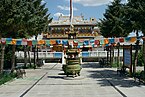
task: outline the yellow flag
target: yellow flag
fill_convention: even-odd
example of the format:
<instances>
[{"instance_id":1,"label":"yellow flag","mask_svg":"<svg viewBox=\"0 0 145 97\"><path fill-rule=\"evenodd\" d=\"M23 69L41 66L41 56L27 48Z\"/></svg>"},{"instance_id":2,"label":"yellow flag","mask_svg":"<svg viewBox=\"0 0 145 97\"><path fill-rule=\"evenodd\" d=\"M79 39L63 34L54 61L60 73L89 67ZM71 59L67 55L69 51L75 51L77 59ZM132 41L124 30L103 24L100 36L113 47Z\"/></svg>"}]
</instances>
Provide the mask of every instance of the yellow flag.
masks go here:
<instances>
[{"instance_id":1,"label":"yellow flag","mask_svg":"<svg viewBox=\"0 0 145 97\"><path fill-rule=\"evenodd\" d=\"M16 45L16 39L12 39L11 43L12 45Z\"/></svg>"}]
</instances>

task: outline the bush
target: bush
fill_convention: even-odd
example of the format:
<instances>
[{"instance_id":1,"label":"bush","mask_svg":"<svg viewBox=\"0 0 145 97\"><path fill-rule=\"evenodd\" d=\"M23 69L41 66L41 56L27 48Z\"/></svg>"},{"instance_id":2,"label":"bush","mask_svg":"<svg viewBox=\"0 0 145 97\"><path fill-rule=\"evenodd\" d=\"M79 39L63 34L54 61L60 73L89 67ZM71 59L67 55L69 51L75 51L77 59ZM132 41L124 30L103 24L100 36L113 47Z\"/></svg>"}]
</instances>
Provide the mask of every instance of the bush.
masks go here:
<instances>
[{"instance_id":1,"label":"bush","mask_svg":"<svg viewBox=\"0 0 145 97\"><path fill-rule=\"evenodd\" d=\"M113 68L117 68L122 67L123 64L121 62L119 66L118 66L117 62L114 62L112 65Z\"/></svg>"},{"instance_id":2,"label":"bush","mask_svg":"<svg viewBox=\"0 0 145 97\"><path fill-rule=\"evenodd\" d=\"M141 49L138 55L137 66L143 66L144 64L143 53L143 49Z\"/></svg>"},{"instance_id":3,"label":"bush","mask_svg":"<svg viewBox=\"0 0 145 97\"><path fill-rule=\"evenodd\" d=\"M25 68L26 69L35 69L36 68L36 64L30 64L32 65L28 64ZM23 68L24 68L24 67L23 66Z\"/></svg>"},{"instance_id":4,"label":"bush","mask_svg":"<svg viewBox=\"0 0 145 97\"><path fill-rule=\"evenodd\" d=\"M5 49L4 60L4 69L10 69L11 67L11 63L12 59L11 61L12 57L12 46L10 46L6 45Z\"/></svg>"},{"instance_id":5,"label":"bush","mask_svg":"<svg viewBox=\"0 0 145 97\"><path fill-rule=\"evenodd\" d=\"M138 53L137 66L143 66L144 65L143 52L143 47L141 47L141 48L138 52ZM133 52L132 59L132 63L134 59L134 54Z\"/></svg>"},{"instance_id":6,"label":"bush","mask_svg":"<svg viewBox=\"0 0 145 97\"><path fill-rule=\"evenodd\" d=\"M7 74L3 73L5 74L0 74L0 85L1 85L15 78L16 76L16 74L14 73Z\"/></svg>"}]
</instances>

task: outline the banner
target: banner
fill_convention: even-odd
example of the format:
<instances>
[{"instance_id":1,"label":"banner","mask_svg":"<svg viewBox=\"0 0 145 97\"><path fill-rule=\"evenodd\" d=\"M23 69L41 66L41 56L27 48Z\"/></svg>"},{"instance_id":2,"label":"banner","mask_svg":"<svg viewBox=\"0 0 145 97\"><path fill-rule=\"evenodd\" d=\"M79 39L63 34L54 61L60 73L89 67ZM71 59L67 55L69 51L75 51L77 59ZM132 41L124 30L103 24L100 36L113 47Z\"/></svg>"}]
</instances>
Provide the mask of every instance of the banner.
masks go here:
<instances>
[{"instance_id":1,"label":"banner","mask_svg":"<svg viewBox=\"0 0 145 97\"><path fill-rule=\"evenodd\" d=\"M87 46L91 45L92 47L103 46L108 46L113 43L114 44L128 42L128 43L132 43L136 42L137 38L139 40L143 37L121 37L119 38L107 38L95 39L97 40L93 39L87 40L83 39L77 40L79 39L75 40L37 40L39 41L35 40L31 40L23 38L24 39L20 39L6 38L1 38L0 43L8 45L26 45L30 46L37 45L44 45L51 46L57 44L62 44L63 46L67 46L69 41L70 44L74 44L72 45L80 47L83 46Z\"/></svg>"}]
</instances>

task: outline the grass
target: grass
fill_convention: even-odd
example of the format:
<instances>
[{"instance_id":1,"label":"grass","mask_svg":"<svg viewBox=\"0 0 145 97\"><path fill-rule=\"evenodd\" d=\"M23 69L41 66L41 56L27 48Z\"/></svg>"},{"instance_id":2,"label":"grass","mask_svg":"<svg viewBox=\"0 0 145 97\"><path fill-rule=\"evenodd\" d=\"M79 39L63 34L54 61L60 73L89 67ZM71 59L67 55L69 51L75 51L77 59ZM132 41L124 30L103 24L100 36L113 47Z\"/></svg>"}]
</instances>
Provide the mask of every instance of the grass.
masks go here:
<instances>
[{"instance_id":1,"label":"grass","mask_svg":"<svg viewBox=\"0 0 145 97\"><path fill-rule=\"evenodd\" d=\"M120 63L119 67L117 63L118 62L114 62L112 65L113 68L118 68L122 66L122 63Z\"/></svg>"},{"instance_id":2,"label":"grass","mask_svg":"<svg viewBox=\"0 0 145 97\"><path fill-rule=\"evenodd\" d=\"M139 76L141 72L141 70L138 71L137 72L136 70L135 75Z\"/></svg>"},{"instance_id":3,"label":"grass","mask_svg":"<svg viewBox=\"0 0 145 97\"><path fill-rule=\"evenodd\" d=\"M1 85L15 78L16 76L16 74L14 73L7 74L3 73L5 74L0 74L0 85Z\"/></svg>"},{"instance_id":4,"label":"grass","mask_svg":"<svg viewBox=\"0 0 145 97\"><path fill-rule=\"evenodd\" d=\"M32 64L30 65L31 64L27 65L25 69L32 69L36 68L36 64Z\"/></svg>"}]
</instances>

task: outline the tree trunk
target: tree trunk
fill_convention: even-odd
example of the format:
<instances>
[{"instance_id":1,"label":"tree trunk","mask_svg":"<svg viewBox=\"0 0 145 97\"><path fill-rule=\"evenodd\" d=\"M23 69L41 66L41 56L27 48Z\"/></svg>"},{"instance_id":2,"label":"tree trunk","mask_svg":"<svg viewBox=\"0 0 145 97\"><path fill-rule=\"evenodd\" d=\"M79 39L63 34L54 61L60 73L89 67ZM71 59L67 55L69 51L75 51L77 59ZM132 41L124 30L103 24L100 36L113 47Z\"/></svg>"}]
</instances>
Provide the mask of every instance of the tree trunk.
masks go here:
<instances>
[{"instance_id":1,"label":"tree trunk","mask_svg":"<svg viewBox=\"0 0 145 97\"><path fill-rule=\"evenodd\" d=\"M5 44L1 44L1 51L2 49L1 56L0 69L0 73L3 73L4 59L4 55L5 49Z\"/></svg>"},{"instance_id":2,"label":"tree trunk","mask_svg":"<svg viewBox=\"0 0 145 97\"><path fill-rule=\"evenodd\" d=\"M13 72L15 68L15 53L16 45L13 45L12 48L12 61L11 65L12 63L11 72Z\"/></svg>"},{"instance_id":3,"label":"tree trunk","mask_svg":"<svg viewBox=\"0 0 145 97\"><path fill-rule=\"evenodd\" d=\"M133 62L133 74L137 73L136 72L136 68L138 56L139 43L139 40L137 39L136 44L134 57ZM139 36L138 31L137 29L136 34L137 37Z\"/></svg>"},{"instance_id":4,"label":"tree trunk","mask_svg":"<svg viewBox=\"0 0 145 97\"><path fill-rule=\"evenodd\" d=\"M145 76L145 36L143 39L143 53L144 65L144 78Z\"/></svg>"},{"instance_id":5,"label":"tree trunk","mask_svg":"<svg viewBox=\"0 0 145 97\"><path fill-rule=\"evenodd\" d=\"M39 59L38 50L38 45L36 49L37 49L37 56L36 63L38 67L39 63L39 61L38 63Z\"/></svg>"},{"instance_id":6,"label":"tree trunk","mask_svg":"<svg viewBox=\"0 0 145 97\"><path fill-rule=\"evenodd\" d=\"M118 49L117 62L117 68L120 68L120 44L118 43L117 49Z\"/></svg>"},{"instance_id":7,"label":"tree trunk","mask_svg":"<svg viewBox=\"0 0 145 97\"><path fill-rule=\"evenodd\" d=\"M114 65L114 45L112 48L112 62Z\"/></svg>"},{"instance_id":8,"label":"tree trunk","mask_svg":"<svg viewBox=\"0 0 145 97\"><path fill-rule=\"evenodd\" d=\"M109 62L109 51L107 49L107 61L107 65L109 65L111 64L108 64Z\"/></svg>"},{"instance_id":9,"label":"tree trunk","mask_svg":"<svg viewBox=\"0 0 145 97\"><path fill-rule=\"evenodd\" d=\"M24 46L24 68L26 68L27 62L27 46Z\"/></svg>"},{"instance_id":10,"label":"tree trunk","mask_svg":"<svg viewBox=\"0 0 145 97\"><path fill-rule=\"evenodd\" d=\"M36 58L35 54L36 56L36 50L37 46L35 44L34 51L34 69L36 69L36 65L37 63ZM37 40L37 36L35 36L36 41Z\"/></svg>"},{"instance_id":11,"label":"tree trunk","mask_svg":"<svg viewBox=\"0 0 145 97\"><path fill-rule=\"evenodd\" d=\"M34 52L34 69L36 69L36 55L35 57L36 53L36 47L35 45L33 50Z\"/></svg>"},{"instance_id":12,"label":"tree trunk","mask_svg":"<svg viewBox=\"0 0 145 97\"><path fill-rule=\"evenodd\" d=\"M114 49L113 45L111 45L110 52L110 63L111 67L112 67L114 60Z\"/></svg>"},{"instance_id":13,"label":"tree trunk","mask_svg":"<svg viewBox=\"0 0 145 97\"><path fill-rule=\"evenodd\" d=\"M30 67L32 67L31 62L30 51L30 46L28 49L28 56Z\"/></svg>"},{"instance_id":14,"label":"tree trunk","mask_svg":"<svg viewBox=\"0 0 145 97\"><path fill-rule=\"evenodd\" d=\"M110 46L110 66L112 66L112 52L111 54L112 50L112 46Z\"/></svg>"}]
</instances>

